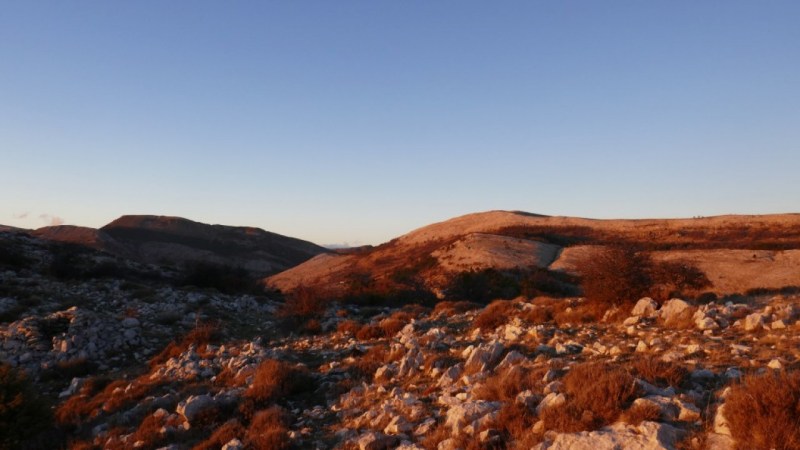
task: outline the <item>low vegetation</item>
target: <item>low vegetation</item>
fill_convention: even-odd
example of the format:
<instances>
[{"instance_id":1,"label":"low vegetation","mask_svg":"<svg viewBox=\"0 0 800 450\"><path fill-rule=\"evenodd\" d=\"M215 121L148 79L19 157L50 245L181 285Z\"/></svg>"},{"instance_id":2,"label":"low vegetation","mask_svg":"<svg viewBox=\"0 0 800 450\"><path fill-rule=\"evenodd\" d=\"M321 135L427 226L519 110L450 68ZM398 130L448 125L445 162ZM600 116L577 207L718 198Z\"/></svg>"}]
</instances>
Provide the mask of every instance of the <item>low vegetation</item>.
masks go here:
<instances>
[{"instance_id":1,"label":"low vegetation","mask_svg":"<svg viewBox=\"0 0 800 450\"><path fill-rule=\"evenodd\" d=\"M800 449L800 371L782 372L770 372L760 375L748 376L733 387L725 402L725 417L730 424L732 433L740 450L751 449Z\"/></svg>"},{"instance_id":2,"label":"low vegetation","mask_svg":"<svg viewBox=\"0 0 800 450\"><path fill-rule=\"evenodd\" d=\"M43 433L49 430L52 425L52 415L47 405L40 397L25 375L5 363L0 363L0 448L36 448L44 442L37 439L44 437Z\"/></svg>"},{"instance_id":3,"label":"low vegetation","mask_svg":"<svg viewBox=\"0 0 800 450\"><path fill-rule=\"evenodd\" d=\"M596 429L615 421L637 396L639 392L633 376L620 366L599 362L591 362L575 365L569 370L563 379L566 401L565 405L547 408L543 412L541 418L545 423L546 428L567 432L571 432Z\"/></svg>"},{"instance_id":4,"label":"low vegetation","mask_svg":"<svg viewBox=\"0 0 800 450\"><path fill-rule=\"evenodd\" d=\"M710 282L703 272L691 265L669 262L657 263L646 253L629 246L616 246L607 248L595 255L579 263L578 270L581 274L581 285L584 295L594 302L610 307L615 306L630 305L641 297L649 296L660 302L689 290L698 290L708 286Z\"/></svg>"}]
</instances>

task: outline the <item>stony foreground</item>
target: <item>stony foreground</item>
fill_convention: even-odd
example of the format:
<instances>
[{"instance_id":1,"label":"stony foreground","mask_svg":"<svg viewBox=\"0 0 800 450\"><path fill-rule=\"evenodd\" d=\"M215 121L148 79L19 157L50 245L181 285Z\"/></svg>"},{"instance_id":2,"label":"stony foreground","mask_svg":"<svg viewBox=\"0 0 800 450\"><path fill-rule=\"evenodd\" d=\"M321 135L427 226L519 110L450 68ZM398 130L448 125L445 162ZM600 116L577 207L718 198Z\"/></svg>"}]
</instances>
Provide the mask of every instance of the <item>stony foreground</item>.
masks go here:
<instances>
[{"instance_id":1,"label":"stony foreground","mask_svg":"<svg viewBox=\"0 0 800 450\"><path fill-rule=\"evenodd\" d=\"M331 305L308 323L277 314L282 305L267 298L108 279L57 280L33 270L0 272L5 291L0 301L0 313L19 316L0 325L0 360L26 373L40 394L53 402L53 441L31 443L27 448L222 448L465 449L488 448L584 449L799 448L797 412L782 417L784 397L794 409L800 395L800 379L796 375L800 339L796 293L705 300L701 305L674 298L661 305L646 297L634 305L601 313L584 299L519 299L482 306L463 302L441 302L434 308Z\"/></svg>"}]
</instances>

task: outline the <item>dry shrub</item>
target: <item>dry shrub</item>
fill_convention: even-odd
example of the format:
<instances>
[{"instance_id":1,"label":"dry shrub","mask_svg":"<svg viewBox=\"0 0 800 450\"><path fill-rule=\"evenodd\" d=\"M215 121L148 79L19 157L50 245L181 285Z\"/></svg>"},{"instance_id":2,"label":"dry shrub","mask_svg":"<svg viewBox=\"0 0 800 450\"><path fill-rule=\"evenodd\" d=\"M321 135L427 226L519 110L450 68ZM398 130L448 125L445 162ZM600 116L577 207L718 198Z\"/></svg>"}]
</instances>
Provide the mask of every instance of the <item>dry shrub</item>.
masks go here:
<instances>
[{"instance_id":1,"label":"dry shrub","mask_svg":"<svg viewBox=\"0 0 800 450\"><path fill-rule=\"evenodd\" d=\"M738 449L800 449L800 371L774 373L770 372L759 376L749 376L733 387L725 403L725 417L730 424L731 432L737 443Z\"/></svg>"},{"instance_id":2,"label":"dry shrub","mask_svg":"<svg viewBox=\"0 0 800 450\"><path fill-rule=\"evenodd\" d=\"M6 363L0 363L0 448L26 448L26 443L51 425L52 421L51 413L44 402L40 398L27 378L24 373L16 370Z\"/></svg>"},{"instance_id":3,"label":"dry shrub","mask_svg":"<svg viewBox=\"0 0 800 450\"><path fill-rule=\"evenodd\" d=\"M566 300L551 306L553 318L558 326L564 326L570 324L589 323L600 322L608 308L604 305L596 302L580 302L573 300Z\"/></svg>"},{"instance_id":4,"label":"dry shrub","mask_svg":"<svg viewBox=\"0 0 800 450\"><path fill-rule=\"evenodd\" d=\"M545 422L546 428L567 432L571 432L596 429L616 420L624 409L636 398L638 391L634 378L623 368L606 363L593 362L578 364L572 367L563 378L566 404L560 407L548 408L543 411L542 418Z\"/></svg>"},{"instance_id":5,"label":"dry shrub","mask_svg":"<svg viewBox=\"0 0 800 450\"><path fill-rule=\"evenodd\" d=\"M679 295L686 291L697 291L710 285L710 281L700 269L687 263L673 262L654 262L649 254L629 246L615 246L606 248L595 255L578 263L578 271L581 275L581 285L585 296L591 300L607 307L614 306L626 306L643 297L650 296L660 302Z\"/></svg>"},{"instance_id":6,"label":"dry shrub","mask_svg":"<svg viewBox=\"0 0 800 450\"><path fill-rule=\"evenodd\" d=\"M678 388L684 385L689 374L687 369L674 362L667 362L655 356L649 356L642 358L637 358L630 364L630 368L635 375L654 385L665 387L670 386Z\"/></svg>"},{"instance_id":7,"label":"dry shrub","mask_svg":"<svg viewBox=\"0 0 800 450\"><path fill-rule=\"evenodd\" d=\"M455 356L446 351L439 353L430 353L425 356L424 366L428 372L436 368L440 369L440 370L451 367L462 361L461 358Z\"/></svg>"},{"instance_id":8,"label":"dry shrub","mask_svg":"<svg viewBox=\"0 0 800 450\"><path fill-rule=\"evenodd\" d=\"M524 390L533 389L540 384L543 376L543 372L517 366L514 366L488 378L474 390L474 396L478 399L492 401L497 401L514 402L518 394Z\"/></svg>"},{"instance_id":9,"label":"dry shrub","mask_svg":"<svg viewBox=\"0 0 800 450\"><path fill-rule=\"evenodd\" d=\"M223 366L222 370L213 378L215 386L228 387L238 387L243 385L246 381L246 373L239 374L239 369L233 369L227 366Z\"/></svg>"},{"instance_id":10,"label":"dry shrub","mask_svg":"<svg viewBox=\"0 0 800 450\"><path fill-rule=\"evenodd\" d=\"M215 450L219 449L231 440L235 438L243 439L245 435L245 430L237 419L233 419L226 422L215 430L208 439L207 439L193 447L192 450Z\"/></svg>"},{"instance_id":11,"label":"dry shrub","mask_svg":"<svg viewBox=\"0 0 800 450\"><path fill-rule=\"evenodd\" d=\"M208 323L200 323L183 337L179 342L173 341L168 344L160 353L151 358L149 363L151 368L162 364L172 358L179 356L193 345L199 350L203 350L208 343L216 342L221 336L220 330L216 325Z\"/></svg>"},{"instance_id":12,"label":"dry shrub","mask_svg":"<svg viewBox=\"0 0 800 450\"><path fill-rule=\"evenodd\" d=\"M307 391L313 388L312 381L307 369L299 367L283 361L271 359L267 359L257 367L252 384L244 393L245 397L258 403L265 404L287 396Z\"/></svg>"},{"instance_id":13,"label":"dry shrub","mask_svg":"<svg viewBox=\"0 0 800 450\"><path fill-rule=\"evenodd\" d=\"M465 313L465 312L481 308L482 306L477 303L466 301L443 301L436 304L432 313L432 316L446 315L448 316Z\"/></svg>"},{"instance_id":14,"label":"dry shrub","mask_svg":"<svg viewBox=\"0 0 800 450\"><path fill-rule=\"evenodd\" d=\"M337 332L348 334L353 336L360 330L361 326L357 321L353 320L345 320L338 323L337 326Z\"/></svg>"},{"instance_id":15,"label":"dry shrub","mask_svg":"<svg viewBox=\"0 0 800 450\"><path fill-rule=\"evenodd\" d=\"M370 348L368 351L358 358L356 358L355 362L351 365L351 369L356 377L372 377L376 370L384 364L388 355L385 347L377 345Z\"/></svg>"},{"instance_id":16,"label":"dry shrub","mask_svg":"<svg viewBox=\"0 0 800 450\"><path fill-rule=\"evenodd\" d=\"M165 425L163 417L159 418L151 414L144 418L130 439L131 442L143 442L138 448L147 449L153 449L159 447L159 443L166 437L161 434L161 428Z\"/></svg>"},{"instance_id":17,"label":"dry shrub","mask_svg":"<svg viewBox=\"0 0 800 450\"><path fill-rule=\"evenodd\" d=\"M410 304L402 306L402 312L408 314L412 318L419 319L429 313L430 313L431 309L422 305L414 303L415 304Z\"/></svg>"},{"instance_id":18,"label":"dry shrub","mask_svg":"<svg viewBox=\"0 0 800 450\"><path fill-rule=\"evenodd\" d=\"M320 317L324 312L329 302L319 292L313 289L305 287L299 287L287 296L286 300L282 306L277 312L277 316L291 321L301 323L311 319Z\"/></svg>"},{"instance_id":19,"label":"dry shrub","mask_svg":"<svg viewBox=\"0 0 800 450\"><path fill-rule=\"evenodd\" d=\"M632 425L638 425L645 421L658 421L661 417L661 407L656 404L649 402L643 402L633 405L626 411L622 414L622 421Z\"/></svg>"},{"instance_id":20,"label":"dry shrub","mask_svg":"<svg viewBox=\"0 0 800 450\"><path fill-rule=\"evenodd\" d=\"M539 324L549 322L553 319L553 315L552 308L548 306L543 306L535 305L534 307L525 309L520 316L521 318L529 323L535 324Z\"/></svg>"},{"instance_id":21,"label":"dry shrub","mask_svg":"<svg viewBox=\"0 0 800 450\"><path fill-rule=\"evenodd\" d=\"M508 448L523 448L527 449L532 448L542 440L541 436L534 434L531 430L536 421L536 417L535 413L523 405L512 400L503 404L494 423L494 427L502 431L506 436L507 440L513 441L514 447L508 446Z\"/></svg>"},{"instance_id":22,"label":"dry shrub","mask_svg":"<svg viewBox=\"0 0 800 450\"><path fill-rule=\"evenodd\" d=\"M360 340L368 340L377 339L381 338L385 336L384 332L379 326L371 324L364 324L359 330L356 334L356 338Z\"/></svg>"},{"instance_id":23,"label":"dry shrub","mask_svg":"<svg viewBox=\"0 0 800 450\"><path fill-rule=\"evenodd\" d=\"M479 328L484 331L489 331L493 330L499 326L504 324L512 317L516 315L517 311L516 307L513 302L506 300L496 300L486 306L482 312L478 314L472 324L473 328Z\"/></svg>"},{"instance_id":24,"label":"dry shrub","mask_svg":"<svg viewBox=\"0 0 800 450\"><path fill-rule=\"evenodd\" d=\"M279 407L275 406L270 408L256 413L251 422L246 434L246 440L248 445L255 450L281 450L289 448L289 442L287 434L289 430L286 425L286 421L285 412Z\"/></svg>"},{"instance_id":25,"label":"dry shrub","mask_svg":"<svg viewBox=\"0 0 800 450\"><path fill-rule=\"evenodd\" d=\"M424 436L420 443L422 447L428 450L438 450L438 447L441 442L451 437L451 429L442 423L441 423L430 432Z\"/></svg>"},{"instance_id":26,"label":"dry shrub","mask_svg":"<svg viewBox=\"0 0 800 450\"><path fill-rule=\"evenodd\" d=\"M166 383L162 380L150 380L149 376L145 375L132 381L118 380L104 386L99 393L93 394L96 385L84 385L79 393L71 397L57 408L55 415L57 422L63 425L79 425L84 421L98 416L103 413L110 414L139 401L155 389Z\"/></svg>"},{"instance_id":27,"label":"dry shrub","mask_svg":"<svg viewBox=\"0 0 800 450\"><path fill-rule=\"evenodd\" d=\"M411 313L404 311L397 311L391 315L391 316L380 321L379 326L383 331L386 337L391 337L397 334L401 330L414 318Z\"/></svg>"},{"instance_id":28,"label":"dry shrub","mask_svg":"<svg viewBox=\"0 0 800 450\"><path fill-rule=\"evenodd\" d=\"M578 263L578 271L581 275L581 286L586 297L593 301L608 307L615 305L625 305L633 302L647 295L652 285L650 270L652 262L647 255L629 247L609 247Z\"/></svg>"},{"instance_id":29,"label":"dry shrub","mask_svg":"<svg viewBox=\"0 0 800 450\"><path fill-rule=\"evenodd\" d=\"M384 336L389 337L395 336L396 334L404 328L407 322L392 318L383 319L379 324L379 327L383 330Z\"/></svg>"}]
</instances>

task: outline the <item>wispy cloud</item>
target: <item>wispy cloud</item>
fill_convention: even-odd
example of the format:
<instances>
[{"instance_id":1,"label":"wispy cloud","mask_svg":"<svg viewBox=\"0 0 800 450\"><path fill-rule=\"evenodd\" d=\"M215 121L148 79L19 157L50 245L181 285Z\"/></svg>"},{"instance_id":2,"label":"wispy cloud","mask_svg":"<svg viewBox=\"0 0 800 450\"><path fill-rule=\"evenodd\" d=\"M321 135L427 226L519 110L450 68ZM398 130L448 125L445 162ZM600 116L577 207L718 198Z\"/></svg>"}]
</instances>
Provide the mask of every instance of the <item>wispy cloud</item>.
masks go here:
<instances>
[{"instance_id":1,"label":"wispy cloud","mask_svg":"<svg viewBox=\"0 0 800 450\"><path fill-rule=\"evenodd\" d=\"M26 211L26 212L19 213L13 214L13 218L16 219L26 219L29 215L30 213Z\"/></svg>"},{"instance_id":2,"label":"wispy cloud","mask_svg":"<svg viewBox=\"0 0 800 450\"><path fill-rule=\"evenodd\" d=\"M64 224L64 220L60 217L54 215L48 214L41 214L37 217L43 221L49 226L53 226L62 225Z\"/></svg>"}]
</instances>

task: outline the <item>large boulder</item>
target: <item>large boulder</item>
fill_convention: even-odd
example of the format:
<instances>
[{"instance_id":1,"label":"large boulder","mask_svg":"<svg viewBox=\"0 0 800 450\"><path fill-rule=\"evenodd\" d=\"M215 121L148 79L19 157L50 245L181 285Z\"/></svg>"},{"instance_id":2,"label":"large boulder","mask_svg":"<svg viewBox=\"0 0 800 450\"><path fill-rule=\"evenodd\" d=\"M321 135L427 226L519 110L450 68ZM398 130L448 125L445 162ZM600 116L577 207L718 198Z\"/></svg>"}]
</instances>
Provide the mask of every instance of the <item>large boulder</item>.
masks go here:
<instances>
[{"instance_id":1,"label":"large boulder","mask_svg":"<svg viewBox=\"0 0 800 450\"><path fill-rule=\"evenodd\" d=\"M393 436L388 436L384 434L375 432L366 432L359 437L356 443L358 446L359 450L384 450L395 447L397 443L397 438Z\"/></svg>"},{"instance_id":2,"label":"large boulder","mask_svg":"<svg viewBox=\"0 0 800 450\"><path fill-rule=\"evenodd\" d=\"M764 314L758 313L754 313L745 317L743 324L745 331L755 331L760 329L764 326L765 320Z\"/></svg>"},{"instance_id":3,"label":"large boulder","mask_svg":"<svg viewBox=\"0 0 800 450\"><path fill-rule=\"evenodd\" d=\"M474 422L496 411L499 406L495 402L479 401L475 401L458 404L451 407L448 411L446 417L445 426L450 428L454 435L461 434L466 427L473 425Z\"/></svg>"},{"instance_id":4,"label":"large boulder","mask_svg":"<svg viewBox=\"0 0 800 450\"><path fill-rule=\"evenodd\" d=\"M658 308L658 304L650 297L644 297L639 300L635 305L631 311L631 316L646 317L652 317L655 315Z\"/></svg>"},{"instance_id":5,"label":"large boulder","mask_svg":"<svg viewBox=\"0 0 800 450\"><path fill-rule=\"evenodd\" d=\"M492 369L499 360L504 350L503 344L496 340L481 345L472 350L465 364L465 369L470 373L477 373Z\"/></svg>"},{"instance_id":6,"label":"large boulder","mask_svg":"<svg viewBox=\"0 0 800 450\"><path fill-rule=\"evenodd\" d=\"M659 318L667 325L677 325L683 322L688 322L692 320L694 312L692 306L688 303L681 299L671 299L663 304L659 312Z\"/></svg>"},{"instance_id":7,"label":"large boulder","mask_svg":"<svg viewBox=\"0 0 800 450\"><path fill-rule=\"evenodd\" d=\"M185 400L181 402L177 405L176 412L184 417L189 423L201 412L213 406L215 402L211 396L203 394L204 395L194 395L190 396Z\"/></svg>"}]
</instances>

